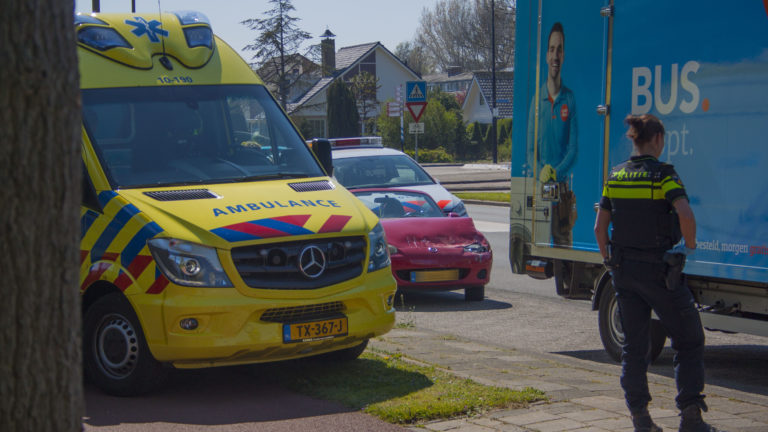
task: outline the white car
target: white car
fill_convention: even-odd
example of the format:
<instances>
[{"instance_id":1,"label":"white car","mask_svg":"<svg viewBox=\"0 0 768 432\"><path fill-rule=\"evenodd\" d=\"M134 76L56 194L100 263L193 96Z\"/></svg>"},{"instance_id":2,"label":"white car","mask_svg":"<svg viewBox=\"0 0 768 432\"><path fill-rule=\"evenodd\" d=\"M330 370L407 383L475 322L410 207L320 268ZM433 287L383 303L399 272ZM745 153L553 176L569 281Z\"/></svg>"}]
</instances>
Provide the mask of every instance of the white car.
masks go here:
<instances>
[{"instance_id":1,"label":"white car","mask_svg":"<svg viewBox=\"0 0 768 432\"><path fill-rule=\"evenodd\" d=\"M453 213L459 216L468 216L464 203L459 198L452 194L442 186L424 170L421 166L406 154L397 150L377 145L351 145L340 142L346 140L330 140L334 146L332 152L334 170L333 175L346 189L385 188L410 189L426 193L439 205L444 213Z\"/></svg>"}]
</instances>

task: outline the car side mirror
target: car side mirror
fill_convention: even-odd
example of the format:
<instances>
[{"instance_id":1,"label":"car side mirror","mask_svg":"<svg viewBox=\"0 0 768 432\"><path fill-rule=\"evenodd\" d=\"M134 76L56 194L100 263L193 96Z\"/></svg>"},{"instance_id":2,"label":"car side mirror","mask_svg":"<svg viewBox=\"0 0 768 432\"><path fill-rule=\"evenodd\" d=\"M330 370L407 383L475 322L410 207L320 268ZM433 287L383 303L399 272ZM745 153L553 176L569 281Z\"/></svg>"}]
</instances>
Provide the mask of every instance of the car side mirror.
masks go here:
<instances>
[{"instance_id":1,"label":"car side mirror","mask_svg":"<svg viewBox=\"0 0 768 432\"><path fill-rule=\"evenodd\" d=\"M333 165L331 147L331 143L326 139L320 139L316 138L312 140L311 145L312 150L323 168L328 176L333 176Z\"/></svg>"}]
</instances>

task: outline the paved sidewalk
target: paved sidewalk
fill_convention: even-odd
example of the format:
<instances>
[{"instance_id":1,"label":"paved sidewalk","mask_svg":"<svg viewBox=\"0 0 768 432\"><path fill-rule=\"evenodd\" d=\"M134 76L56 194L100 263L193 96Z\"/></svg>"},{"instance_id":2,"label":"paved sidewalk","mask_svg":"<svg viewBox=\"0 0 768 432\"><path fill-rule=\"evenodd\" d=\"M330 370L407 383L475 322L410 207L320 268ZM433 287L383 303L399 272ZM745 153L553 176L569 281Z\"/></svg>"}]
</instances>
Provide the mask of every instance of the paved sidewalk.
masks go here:
<instances>
[{"instance_id":1,"label":"paved sidewalk","mask_svg":"<svg viewBox=\"0 0 768 432\"><path fill-rule=\"evenodd\" d=\"M406 358L443 368L459 376L469 378L481 383L518 389L532 387L545 391L551 400L546 403L537 403L526 409L503 410L493 411L479 417L432 422L409 429L415 431L487 432L495 431L588 432L596 431L627 432L633 431L618 380L620 369L618 365L599 364L562 355L527 352L461 339L453 335L418 329L393 329L390 333L371 341L373 348L393 353L400 353ZM708 422L726 431L768 432L768 397L710 385L705 390L710 411L703 415ZM649 373L649 382L653 399L650 410L655 422L668 431L676 431L679 421L674 402L676 391L673 379Z\"/></svg>"}]
</instances>

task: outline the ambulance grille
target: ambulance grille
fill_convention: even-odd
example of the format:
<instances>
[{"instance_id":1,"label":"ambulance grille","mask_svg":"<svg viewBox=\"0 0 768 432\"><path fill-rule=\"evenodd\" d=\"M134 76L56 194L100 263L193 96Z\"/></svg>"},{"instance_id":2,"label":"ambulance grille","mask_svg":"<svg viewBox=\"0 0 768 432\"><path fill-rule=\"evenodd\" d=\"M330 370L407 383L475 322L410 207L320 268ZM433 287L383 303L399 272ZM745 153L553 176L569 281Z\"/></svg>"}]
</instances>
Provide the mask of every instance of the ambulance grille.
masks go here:
<instances>
[{"instance_id":1,"label":"ambulance grille","mask_svg":"<svg viewBox=\"0 0 768 432\"><path fill-rule=\"evenodd\" d=\"M247 246L233 248L231 253L234 264L240 276L249 287L259 289L290 290L308 290L326 287L352 279L362 274L366 253L366 240L362 237L340 237L318 240L314 239L310 240ZM324 253L326 265L325 269L319 276L311 278L302 273L299 268L299 255L307 246L314 246Z\"/></svg>"},{"instance_id":2,"label":"ambulance grille","mask_svg":"<svg viewBox=\"0 0 768 432\"><path fill-rule=\"evenodd\" d=\"M305 305L293 307L275 308L266 310L261 316L261 321L284 323L295 322L299 322L307 320L313 320L337 315L345 310L344 304L339 301L312 305Z\"/></svg>"},{"instance_id":3,"label":"ambulance grille","mask_svg":"<svg viewBox=\"0 0 768 432\"><path fill-rule=\"evenodd\" d=\"M333 184L325 179L321 181L304 182L296 183L290 183L289 186L297 192L308 192L328 190L333 190L334 188Z\"/></svg>"},{"instance_id":4,"label":"ambulance grille","mask_svg":"<svg viewBox=\"0 0 768 432\"><path fill-rule=\"evenodd\" d=\"M144 194L159 201L170 201L193 200L204 199L219 198L219 196L206 189L192 189L188 190L181 190L159 191L144 192Z\"/></svg>"}]
</instances>

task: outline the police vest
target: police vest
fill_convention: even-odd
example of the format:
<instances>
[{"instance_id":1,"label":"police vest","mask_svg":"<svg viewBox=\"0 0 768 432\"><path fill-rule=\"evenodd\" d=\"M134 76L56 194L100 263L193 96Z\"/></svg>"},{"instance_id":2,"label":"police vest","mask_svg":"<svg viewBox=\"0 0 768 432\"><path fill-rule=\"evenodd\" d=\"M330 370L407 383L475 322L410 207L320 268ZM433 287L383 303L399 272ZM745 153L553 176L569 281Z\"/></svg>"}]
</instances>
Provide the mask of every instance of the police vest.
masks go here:
<instances>
[{"instance_id":1,"label":"police vest","mask_svg":"<svg viewBox=\"0 0 768 432\"><path fill-rule=\"evenodd\" d=\"M613 168L604 189L600 207L611 211L612 232L611 241L616 247L656 251L662 251L670 248L680 240L681 234L678 217L671 203L676 199L686 196L685 191L672 165L662 163L650 156L637 156Z\"/></svg>"}]
</instances>

